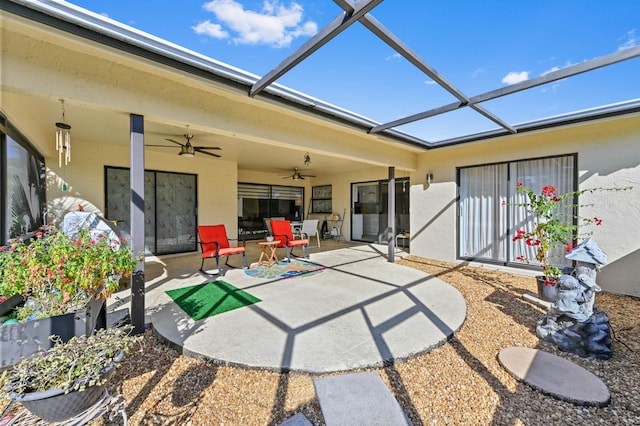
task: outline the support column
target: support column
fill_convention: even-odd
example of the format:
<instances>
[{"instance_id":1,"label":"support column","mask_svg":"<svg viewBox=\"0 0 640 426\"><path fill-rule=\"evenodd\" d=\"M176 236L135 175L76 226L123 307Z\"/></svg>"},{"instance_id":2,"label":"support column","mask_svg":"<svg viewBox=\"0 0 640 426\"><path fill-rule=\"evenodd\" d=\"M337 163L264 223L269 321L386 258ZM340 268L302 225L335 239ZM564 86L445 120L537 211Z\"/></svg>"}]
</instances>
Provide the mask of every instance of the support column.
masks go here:
<instances>
[{"instance_id":1,"label":"support column","mask_svg":"<svg viewBox=\"0 0 640 426\"><path fill-rule=\"evenodd\" d=\"M144 200L144 116L130 114L130 185L131 189L130 210L130 220L131 246L135 255L144 254L145 233ZM131 278L131 321L136 334L144 332L145 326L145 286L144 259L138 264Z\"/></svg>"},{"instance_id":2,"label":"support column","mask_svg":"<svg viewBox=\"0 0 640 426\"><path fill-rule=\"evenodd\" d=\"M394 263L395 241L395 237L396 233L395 224L396 223L395 216L395 167L389 167L388 188L388 225L387 229L388 233L388 262Z\"/></svg>"}]
</instances>

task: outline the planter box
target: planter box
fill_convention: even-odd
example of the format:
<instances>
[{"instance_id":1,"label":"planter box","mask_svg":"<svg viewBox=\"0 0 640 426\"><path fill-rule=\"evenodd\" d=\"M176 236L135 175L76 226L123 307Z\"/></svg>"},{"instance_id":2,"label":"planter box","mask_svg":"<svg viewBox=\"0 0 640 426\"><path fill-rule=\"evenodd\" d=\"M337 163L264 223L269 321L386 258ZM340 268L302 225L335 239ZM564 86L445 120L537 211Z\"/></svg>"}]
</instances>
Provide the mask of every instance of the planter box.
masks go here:
<instances>
[{"instance_id":1,"label":"planter box","mask_svg":"<svg viewBox=\"0 0 640 426\"><path fill-rule=\"evenodd\" d=\"M104 302L100 300L93 300L85 311L73 313L15 324L0 325L0 370L17 363L23 358L31 355L40 349L47 350L53 345L48 336L59 335L65 343L74 336L92 333L96 327L102 327L106 326Z\"/></svg>"},{"instance_id":2,"label":"planter box","mask_svg":"<svg viewBox=\"0 0 640 426\"><path fill-rule=\"evenodd\" d=\"M8 299L3 302L0 302L0 316L3 316L11 312L15 308L20 305L24 303L23 297L19 295L14 295Z\"/></svg>"}]
</instances>

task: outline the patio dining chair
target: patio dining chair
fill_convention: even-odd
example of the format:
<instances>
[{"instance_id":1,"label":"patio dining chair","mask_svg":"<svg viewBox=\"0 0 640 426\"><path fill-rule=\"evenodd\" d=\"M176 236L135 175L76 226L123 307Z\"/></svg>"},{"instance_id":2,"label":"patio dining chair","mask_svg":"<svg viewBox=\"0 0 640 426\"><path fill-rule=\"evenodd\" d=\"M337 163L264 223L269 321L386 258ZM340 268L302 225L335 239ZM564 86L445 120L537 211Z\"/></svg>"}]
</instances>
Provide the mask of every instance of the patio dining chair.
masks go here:
<instances>
[{"instance_id":1,"label":"patio dining chair","mask_svg":"<svg viewBox=\"0 0 640 426\"><path fill-rule=\"evenodd\" d=\"M275 240L281 240L277 247L284 247L287 261L290 262L290 256L293 256L293 248L298 247L304 247L306 258L309 258L309 239L294 239L292 228L289 220L272 220L271 223L273 234Z\"/></svg>"},{"instance_id":2,"label":"patio dining chair","mask_svg":"<svg viewBox=\"0 0 640 426\"><path fill-rule=\"evenodd\" d=\"M226 228L224 224L218 225L208 225L198 226L199 242L202 254L202 261L200 271L206 274L208 274L204 269L204 264L205 260L215 258L218 272L218 275L224 275L224 271L220 264L220 257L226 257L225 266L233 268L229 263L229 256L237 254L242 254L245 269L248 267L245 250L245 244L243 240L241 245L234 247L229 244L230 239L227 236ZM231 239L233 242L235 239Z\"/></svg>"},{"instance_id":3,"label":"patio dining chair","mask_svg":"<svg viewBox=\"0 0 640 426\"><path fill-rule=\"evenodd\" d=\"M317 247L320 248L320 234L318 228L318 219L305 219L302 223L301 232L302 236L308 238L310 241L312 236L315 236L317 240Z\"/></svg>"}]
</instances>

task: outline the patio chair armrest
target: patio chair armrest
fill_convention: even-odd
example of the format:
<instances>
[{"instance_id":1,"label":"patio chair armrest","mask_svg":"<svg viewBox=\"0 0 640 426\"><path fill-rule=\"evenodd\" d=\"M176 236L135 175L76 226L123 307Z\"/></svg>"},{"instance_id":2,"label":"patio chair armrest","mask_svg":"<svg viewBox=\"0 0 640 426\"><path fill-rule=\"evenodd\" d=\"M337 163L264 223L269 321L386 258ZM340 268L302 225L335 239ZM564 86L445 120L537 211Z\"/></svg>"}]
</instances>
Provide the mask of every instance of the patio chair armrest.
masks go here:
<instances>
[{"instance_id":1,"label":"patio chair armrest","mask_svg":"<svg viewBox=\"0 0 640 426\"><path fill-rule=\"evenodd\" d=\"M220 250L220 246L218 242L216 241L211 242L205 241L199 241L199 243L202 251L202 246L205 244L215 244L216 246L216 251L218 251Z\"/></svg>"},{"instance_id":2,"label":"patio chair armrest","mask_svg":"<svg viewBox=\"0 0 640 426\"><path fill-rule=\"evenodd\" d=\"M237 241L239 245L241 242L242 244L243 245L241 246L246 247L246 240L244 236L242 237L244 238L228 238L229 241Z\"/></svg>"}]
</instances>

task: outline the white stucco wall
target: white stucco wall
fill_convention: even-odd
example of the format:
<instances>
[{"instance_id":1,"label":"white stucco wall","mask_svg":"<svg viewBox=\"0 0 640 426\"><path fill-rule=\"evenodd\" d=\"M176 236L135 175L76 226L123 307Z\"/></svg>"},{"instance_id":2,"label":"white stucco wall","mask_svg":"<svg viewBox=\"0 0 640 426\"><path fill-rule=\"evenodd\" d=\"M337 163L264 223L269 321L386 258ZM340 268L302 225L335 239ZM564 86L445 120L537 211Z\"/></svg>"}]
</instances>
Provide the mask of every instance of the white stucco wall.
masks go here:
<instances>
[{"instance_id":1,"label":"white stucco wall","mask_svg":"<svg viewBox=\"0 0 640 426\"><path fill-rule=\"evenodd\" d=\"M71 163L59 169L54 161L47 159L47 198L49 222L58 223L66 212L77 210L79 204L87 211L92 211L104 216L105 211L104 176L104 166L125 167L130 166L128 149L120 145L98 145L75 139L72 143L83 148L74 150ZM207 157L179 158L173 150L165 154L150 151L145 154L145 169L172 172L196 174L198 189L198 224L212 224L225 223L229 237L237 237L237 175L236 164L220 159L211 160ZM67 189L63 192L62 185L67 181ZM215 167L211 167L211 161L215 161Z\"/></svg>"},{"instance_id":2,"label":"white stucco wall","mask_svg":"<svg viewBox=\"0 0 640 426\"><path fill-rule=\"evenodd\" d=\"M457 234L456 223L456 167L574 153L578 153L579 189L602 187L634 187L629 191L599 192L582 196L579 203L587 205L580 209L580 216L603 218L603 226L596 228L592 237L608 256L608 263L598 275L598 283L608 292L640 296L640 227L636 225L640 212L640 146L637 142L640 135L640 116L621 118L561 129L514 136L480 144L461 145L430 151L419 156L418 170L412 176L411 201L411 254L423 257L455 262ZM426 185L426 176L429 172L435 175L431 185Z\"/></svg>"}]
</instances>

